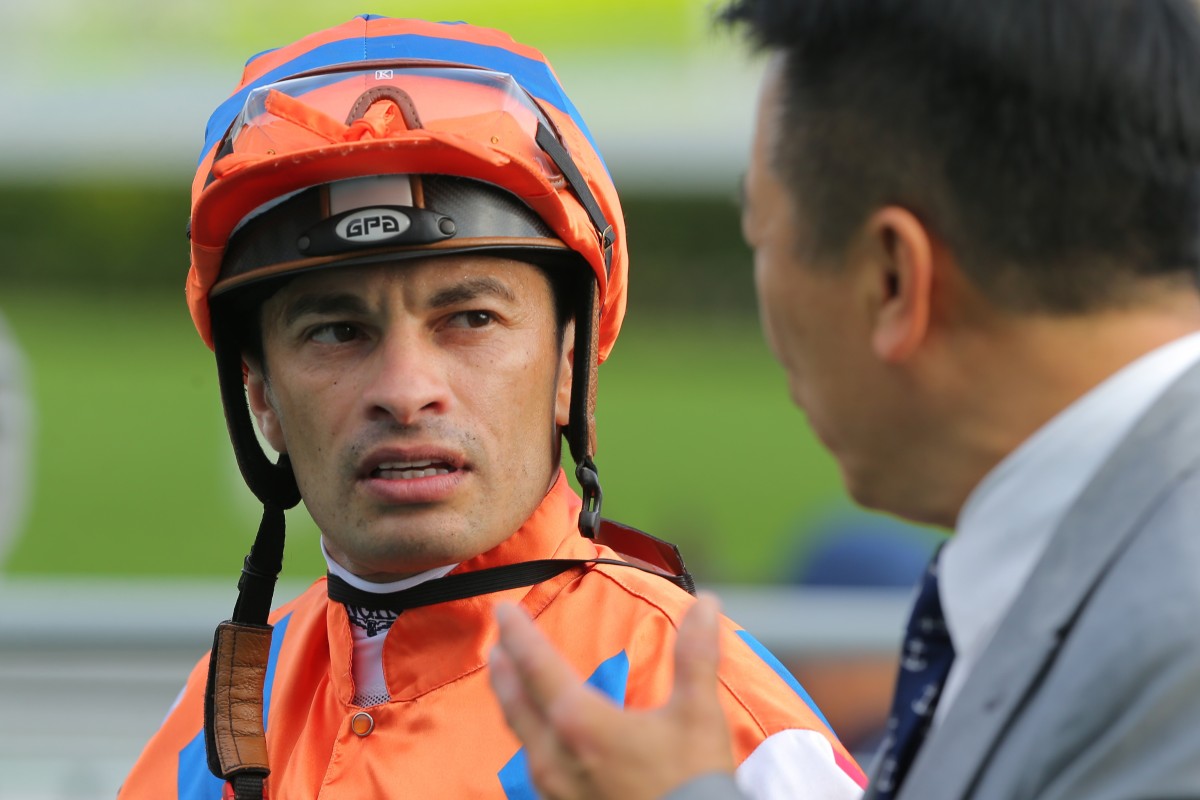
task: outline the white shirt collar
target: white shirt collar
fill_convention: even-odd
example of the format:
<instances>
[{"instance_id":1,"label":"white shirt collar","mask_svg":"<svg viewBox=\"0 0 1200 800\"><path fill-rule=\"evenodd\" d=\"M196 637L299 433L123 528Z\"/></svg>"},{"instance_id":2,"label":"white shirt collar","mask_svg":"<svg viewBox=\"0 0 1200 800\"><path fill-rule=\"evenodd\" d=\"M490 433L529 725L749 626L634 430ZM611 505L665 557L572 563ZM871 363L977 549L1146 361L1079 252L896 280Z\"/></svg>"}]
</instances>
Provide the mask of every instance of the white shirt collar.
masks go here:
<instances>
[{"instance_id":1,"label":"white shirt collar","mask_svg":"<svg viewBox=\"0 0 1200 800\"><path fill-rule=\"evenodd\" d=\"M337 576L351 586L362 591L381 594L394 592L409 588L430 580L445 576L455 568L457 564L439 567L396 581L384 583L377 583L368 581L350 572L331 557L327 550L323 535L320 540L320 548L328 566L329 572Z\"/></svg>"},{"instance_id":2,"label":"white shirt collar","mask_svg":"<svg viewBox=\"0 0 1200 800\"><path fill-rule=\"evenodd\" d=\"M939 594L956 656L934 719L940 720L1051 540L1056 529L1083 489L1130 429L1172 382L1200 358L1200 331L1165 344L1122 368L1046 423L990 471L971 493L961 512L956 532L942 549L939 559Z\"/></svg>"}]
</instances>

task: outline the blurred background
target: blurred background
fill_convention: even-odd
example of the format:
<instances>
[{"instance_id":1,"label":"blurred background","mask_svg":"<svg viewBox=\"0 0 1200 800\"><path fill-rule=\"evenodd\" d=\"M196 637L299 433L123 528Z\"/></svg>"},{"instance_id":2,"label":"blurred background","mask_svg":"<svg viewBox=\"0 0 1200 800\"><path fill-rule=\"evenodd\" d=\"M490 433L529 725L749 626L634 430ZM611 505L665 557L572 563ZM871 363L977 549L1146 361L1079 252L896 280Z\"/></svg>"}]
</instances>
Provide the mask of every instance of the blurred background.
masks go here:
<instances>
[{"instance_id":1,"label":"blurred background","mask_svg":"<svg viewBox=\"0 0 1200 800\"><path fill-rule=\"evenodd\" d=\"M749 254L740 240L736 196L748 146L760 62L710 22L712 7L689 0L507 0L384 1L304 0L48 0L0 5L0 269L0 798L109 797L232 602L237 572L260 511L238 475L221 418L212 359L192 328L183 303L189 187L208 115L234 88L246 57L364 12L472 22L501 28L546 53L605 154L625 204L632 257L630 306L621 340L600 373L598 421L605 514L678 543L700 583L719 588L732 614L801 672L860 655L876 658L898 642L904 601L932 540L921 531L900 531L920 558L910 577L905 559L866 543L838 556L853 566L874 560L888 567L873 591L845 587L860 580L816 564L846 532L904 527L854 510L841 493L837 470L790 404L782 371L773 363L757 329ZM324 571L312 525L302 508L290 514L284 598Z\"/></svg>"}]
</instances>

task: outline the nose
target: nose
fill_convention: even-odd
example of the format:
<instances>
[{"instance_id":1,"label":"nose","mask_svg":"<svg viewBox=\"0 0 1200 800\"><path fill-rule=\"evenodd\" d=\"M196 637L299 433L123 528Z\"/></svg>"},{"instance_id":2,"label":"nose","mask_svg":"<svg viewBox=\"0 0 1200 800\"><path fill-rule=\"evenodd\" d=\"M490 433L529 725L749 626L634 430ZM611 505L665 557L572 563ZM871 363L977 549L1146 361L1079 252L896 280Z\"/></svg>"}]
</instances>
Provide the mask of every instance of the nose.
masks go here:
<instances>
[{"instance_id":1,"label":"nose","mask_svg":"<svg viewBox=\"0 0 1200 800\"><path fill-rule=\"evenodd\" d=\"M450 393L445 367L433 342L416 329L400 327L387 331L380 339L371 356L371 364L362 397L368 418L379 420L392 420L403 426L410 426L418 423L425 416L443 414L449 406Z\"/></svg>"}]
</instances>

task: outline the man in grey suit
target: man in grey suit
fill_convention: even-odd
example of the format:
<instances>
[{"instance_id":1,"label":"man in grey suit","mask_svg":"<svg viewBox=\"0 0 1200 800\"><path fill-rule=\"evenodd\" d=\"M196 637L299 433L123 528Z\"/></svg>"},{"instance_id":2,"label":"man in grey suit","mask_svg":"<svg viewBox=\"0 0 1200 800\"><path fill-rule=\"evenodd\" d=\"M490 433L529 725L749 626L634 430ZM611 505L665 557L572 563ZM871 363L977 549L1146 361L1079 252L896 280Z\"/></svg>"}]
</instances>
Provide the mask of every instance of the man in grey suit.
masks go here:
<instances>
[{"instance_id":1,"label":"man in grey suit","mask_svg":"<svg viewBox=\"0 0 1200 800\"><path fill-rule=\"evenodd\" d=\"M789 377L792 396L841 466L848 489L864 505L955 530L924 585L933 604L915 617L900 690L930 665L932 634L948 631L948 672L896 706L898 721L925 714L905 746L894 740L874 765L868 797L916 799L1200 798L1200 130L1200 10L1192 0L737 0L725 13L770 53L745 191L744 232L752 247L764 332ZM614 708L580 685L523 616L503 608L493 683L513 729L525 740L534 777L549 797L698 798L805 796L803 787L774 791L732 783L713 692L714 602L705 598L678 633L676 697L661 710L634 714Z\"/></svg>"}]
</instances>

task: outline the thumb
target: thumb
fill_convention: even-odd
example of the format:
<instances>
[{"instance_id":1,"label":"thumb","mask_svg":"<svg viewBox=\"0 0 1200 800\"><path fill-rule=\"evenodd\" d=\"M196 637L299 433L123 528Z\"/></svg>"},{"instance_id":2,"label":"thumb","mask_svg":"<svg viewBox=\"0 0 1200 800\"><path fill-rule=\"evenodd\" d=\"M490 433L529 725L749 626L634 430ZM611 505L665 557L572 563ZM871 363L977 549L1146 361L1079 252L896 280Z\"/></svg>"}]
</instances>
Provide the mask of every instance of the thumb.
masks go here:
<instances>
[{"instance_id":1,"label":"thumb","mask_svg":"<svg viewBox=\"0 0 1200 800\"><path fill-rule=\"evenodd\" d=\"M675 647L675 670L674 685L669 705L676 706L681 711L703 714L714 712L720 714L716 690L720 657L719 646L719 602L712 593L701 593L680 624Z\"/></svg>"}]
</instances>

